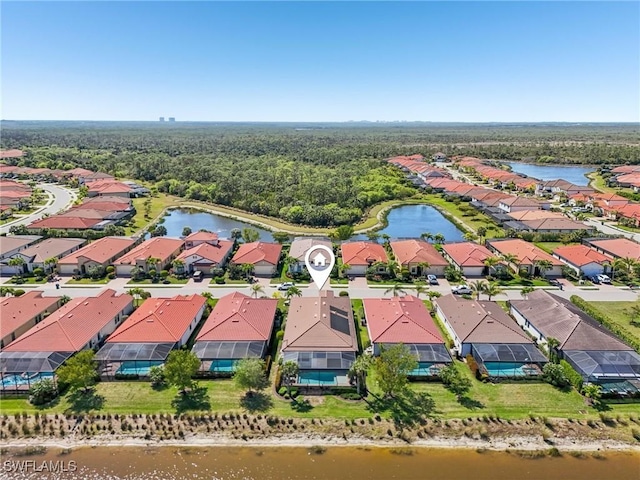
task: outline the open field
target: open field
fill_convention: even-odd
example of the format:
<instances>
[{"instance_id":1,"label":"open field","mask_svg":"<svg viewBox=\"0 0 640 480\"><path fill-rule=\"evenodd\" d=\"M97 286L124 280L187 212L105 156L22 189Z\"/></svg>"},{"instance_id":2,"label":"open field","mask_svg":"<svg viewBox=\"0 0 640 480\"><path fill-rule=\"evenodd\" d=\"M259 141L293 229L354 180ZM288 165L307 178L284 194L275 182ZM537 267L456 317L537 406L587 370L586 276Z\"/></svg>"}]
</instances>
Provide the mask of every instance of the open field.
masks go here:
<instances>
[{"instance_id":1,"label":"open field","mask_svg":"<svg viewBox=\"0 0 640 480\"><path fill-rule=\"evenodd\" d=\"M136 209L136 213L131 220L131 226L125 227L125 235L129 235L140 234L149 224L156 222L167 208L178 205L183 199L169 195L161 193L150 197L142 197L133 199L133 204ZM145 210L144 203L147 198L151 198L151 204L149 218L145 220Z\"/></svg>"},{"instance_id":2,"label":"open field","mask_svg":"<svg viewBox=\"0 0 640 480\"><path fill-rule=\"evenodd\" d=\"M635 302L588 302L590 306L599 312L604 316L607 317L614 323L624 330L639 342L640 342L640 318L635 318L638 322L637 326L631 324L631 317L630 308L635 305L640 307L640 301Z\"/></svg>"}]
</instances>

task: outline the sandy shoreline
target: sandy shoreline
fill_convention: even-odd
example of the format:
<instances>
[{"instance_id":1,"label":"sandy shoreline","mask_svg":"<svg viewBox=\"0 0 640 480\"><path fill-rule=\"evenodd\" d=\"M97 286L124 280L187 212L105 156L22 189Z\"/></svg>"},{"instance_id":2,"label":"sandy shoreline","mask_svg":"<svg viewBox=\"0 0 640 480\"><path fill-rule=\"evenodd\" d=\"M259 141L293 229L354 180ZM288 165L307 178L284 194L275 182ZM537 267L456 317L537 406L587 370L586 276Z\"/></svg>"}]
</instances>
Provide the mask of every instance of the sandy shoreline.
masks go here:
<instances>
[{"instance_id":1,"label":"sandy shoreline","mask_svg":"<svg viewBox=\"0 0 640 480\"><path fill-rule=\"evenodd\" d=\"M187 436L182 440L173 439L165 440L149 440L124 436L97 438L69 438L63 439L39 438L3 440L3 448L20 448L39 447L67 449L105 447L258 447L262 448L277 447L299 447L303 448L320 447L419 448L446 449L467 449L501 451L511 450L534 451L546 451L555 448L562 452L592 452L617 451L640 452L640 446L614 440L588 441L576 438L557 438L548 443L540 436L516 436L496 438L486 440L464 437L435 437L427 439L417 439L409 443L396 438L382 441L359 436L347 437L296 434L243 440L225 435L199 435Z\"/></svg>"}]
</instances>

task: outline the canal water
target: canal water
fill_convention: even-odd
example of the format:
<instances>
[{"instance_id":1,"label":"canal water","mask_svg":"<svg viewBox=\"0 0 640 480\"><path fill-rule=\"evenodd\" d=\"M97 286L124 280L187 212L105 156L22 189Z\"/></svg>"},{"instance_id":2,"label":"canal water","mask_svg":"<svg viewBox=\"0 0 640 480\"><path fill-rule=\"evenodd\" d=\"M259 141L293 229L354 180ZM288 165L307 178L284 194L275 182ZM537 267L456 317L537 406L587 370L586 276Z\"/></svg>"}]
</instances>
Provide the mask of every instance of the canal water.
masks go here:
<instances>
[{"instance_id":1,"label":"canal water","mask_svg":"<svg viewBox=\"0 0 640 480\"><path fill-rule=\"evenodd\" d=\"M403 238L418 238L423 232L438 233L444 235L446 241L461 241L463 233L452 223L448 220L435 208L427 205L407 205L390 210L387 217L388 225L377 233L388 234L392 239ZM167 237L178 237L182 235L182 231L185 226L189 226L194 232L203 228L217 233L223 238L229 238L233 229L253 228L260 233L260 239L264 241L274 241L271 232L254 226L248 223L209 213L192 210L175 209L170 211L165 218L164 226L167 230ZM352 240L366 240L366 234L352 236Z\"/></svg>"},{"instance_id":2,"label":"canal water","mask_svg":"<svg viewBox=\"0 0 640 480\"><path fill-rule=\"evenodd\" d=\"M596 170L592 167L570 166L566 166L531 164L516 162L507 162L511 167L514 172L519 173L542 180L550 180L563 179L576 185L587 186L590 180L585 175Z\"/></svg>"},{"instance_id":3,"label":"canal water","mask_svg":"<svg viewBox=\"0 0 640 480\"><path fill-rule=\"evenodd\" d=\"M95 447L82 447L63 454L59 448L52 448L40 455L23 456L3 455L0 477L9 480L18 479L167 480L198 479L217 480L328 480L353 479L380 480L451 480L462 479L485 480L600 480L638 480L640 471L640 453L583 454L581 459L566 453L559 457L526 458L518 453L466 450L451 450L418 448L406 449L333 447L317 454L311 449L299 447ZM49 470L58 469L58 473L52 474L43 469L43 464Z\"/></svg>"}]
</instances>

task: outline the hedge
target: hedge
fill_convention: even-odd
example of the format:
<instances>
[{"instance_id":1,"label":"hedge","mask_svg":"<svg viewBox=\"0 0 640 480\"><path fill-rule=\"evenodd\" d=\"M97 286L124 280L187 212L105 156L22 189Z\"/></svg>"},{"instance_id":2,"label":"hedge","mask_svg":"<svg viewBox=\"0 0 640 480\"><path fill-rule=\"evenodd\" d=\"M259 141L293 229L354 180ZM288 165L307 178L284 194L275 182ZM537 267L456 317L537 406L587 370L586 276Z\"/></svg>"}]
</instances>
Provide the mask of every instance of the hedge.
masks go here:
<instances>
[{"instance_id":1,"label":"hedge","mask_svg":"<svg viewBox=\"0 0 640 480\"><path fill-rule=\"evenodd\" d=\"M580 297L576 295L572 295L569 300L580 309L592 317L597 321L616 335L630 346L637 352L640 353L640 343L625 330L618 325L612 322L605 316L595 309Z\"/></svg>"},{"instance_id":2,"label":"hedge","mask_svg":"<svg viewBox=\"0 0 640 480\"><path fill-rule=\"evenodd\" d=\"M561 360L560 364L563 368L566 376L572 385L580 392L582 388L583 383L583 379L581 375L565 360Z\"/></svg>"}]
</instances>

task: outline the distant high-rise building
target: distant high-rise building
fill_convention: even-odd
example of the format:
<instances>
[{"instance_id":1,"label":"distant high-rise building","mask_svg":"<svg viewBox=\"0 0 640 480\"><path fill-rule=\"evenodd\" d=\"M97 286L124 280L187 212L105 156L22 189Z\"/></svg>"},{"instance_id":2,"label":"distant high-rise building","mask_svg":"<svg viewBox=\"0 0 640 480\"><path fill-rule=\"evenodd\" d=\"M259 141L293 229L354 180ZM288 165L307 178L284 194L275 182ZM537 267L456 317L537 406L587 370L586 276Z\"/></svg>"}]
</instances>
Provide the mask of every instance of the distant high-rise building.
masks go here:
<instances>
[{"instance_id":1,"label":"distant high-rise building","mask_svg":"<svg viewBox=\"0 0 640 480\"><path fill-rule=\"evenodd\" d=\"M165 120L165 117L159 117L159 121L162 122L166 121Z\"/></svg>"},{"instance_id":2,"label":"distant high-rise building","mask_svg":"<svg viewBox=\"0 0 640 480\"><path fill-rule=\"evenodd\" d=\"M175 122L175 117L169 117L168 120L170 122Z\"/></svg>"}]
</instances>

